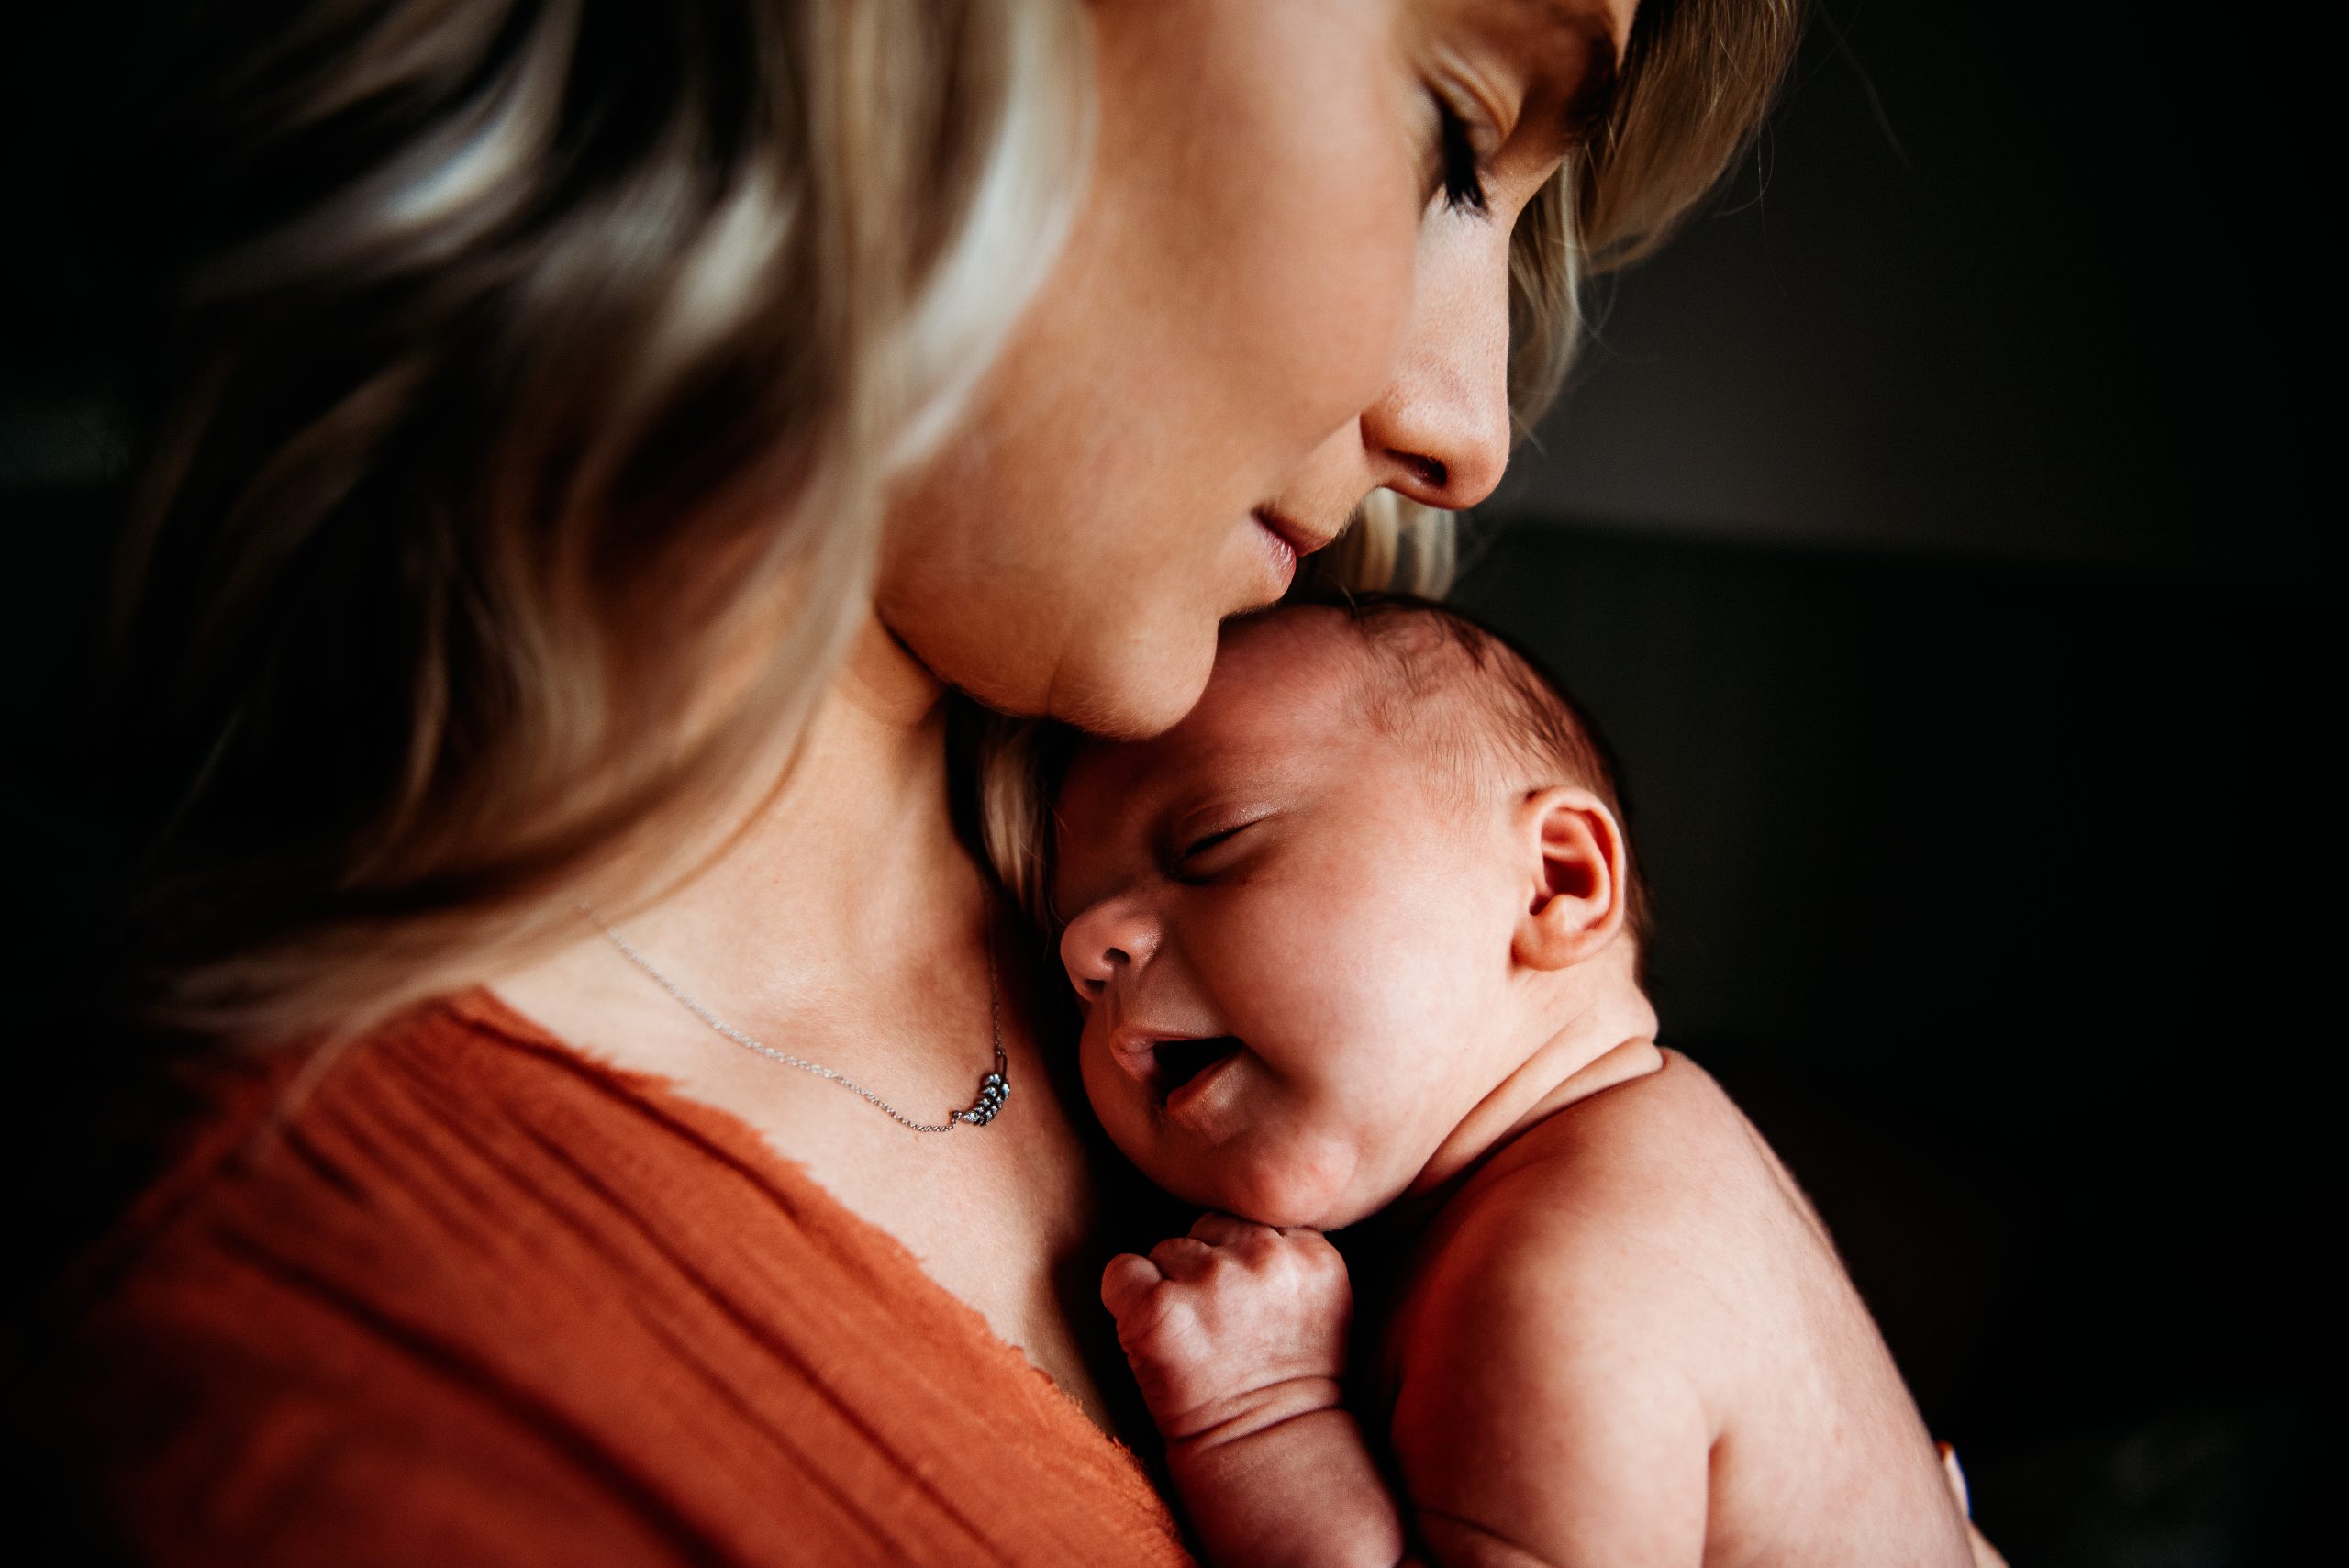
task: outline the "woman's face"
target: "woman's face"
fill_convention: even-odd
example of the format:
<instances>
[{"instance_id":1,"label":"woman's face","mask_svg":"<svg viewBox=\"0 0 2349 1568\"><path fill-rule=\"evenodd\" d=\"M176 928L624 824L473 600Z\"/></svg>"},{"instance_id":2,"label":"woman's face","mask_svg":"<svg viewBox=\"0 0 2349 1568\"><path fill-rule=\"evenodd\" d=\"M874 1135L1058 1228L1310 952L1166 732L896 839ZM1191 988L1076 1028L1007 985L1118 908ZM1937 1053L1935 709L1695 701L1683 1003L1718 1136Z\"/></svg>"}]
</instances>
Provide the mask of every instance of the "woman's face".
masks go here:
<instances>
[{"instance_id":1,"label":"woman's face","mask_svg":"<svg viewBox=\"0 0 2349 1568\"><path fill-rule=\"evenodd\" d=\"M1302 554L1335 537L1364 496L1383 485L1442 508L1472 506L1497 482L1510 441L1507 386L1509 229L1566 151L1571 127L1612 78L1635 0L1100 0L1094 7L1099 116L1091 180L1066 249L985 383L964 428L894 510L878 594L881 618L938 676L1007 711L1050 714L1109 735L1151 735L1180 719L1206 685L1221 618L1277 599Z\"/></svg>"}]
</instances>

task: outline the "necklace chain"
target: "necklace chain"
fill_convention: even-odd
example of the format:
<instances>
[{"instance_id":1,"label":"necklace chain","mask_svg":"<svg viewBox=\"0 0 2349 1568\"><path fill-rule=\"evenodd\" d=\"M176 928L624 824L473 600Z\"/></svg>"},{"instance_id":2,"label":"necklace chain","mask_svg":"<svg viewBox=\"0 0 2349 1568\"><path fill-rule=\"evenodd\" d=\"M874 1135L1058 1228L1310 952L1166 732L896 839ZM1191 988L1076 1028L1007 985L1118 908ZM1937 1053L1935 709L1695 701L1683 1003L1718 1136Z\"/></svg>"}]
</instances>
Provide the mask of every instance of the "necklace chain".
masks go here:
<instances>
[{"instance_id":1,"label":"necklace chain","mask_svg":"<svg viewBox=\"0 0 2349 1568\"><path fill-rule=\"evenodd\" d=\"M803 1071L848 1089L901 1125L918 1133L946 1133L961 1122L983 1128L999 1114L1008 1092L1008 1061L1002 1043L999 984L992 940L988 949L988 973L995 1069L983 1079L978 1095L968 1108L950 1112L943 1123L929 1124L914 1120L878 1095L831 1068L773 1048L723 1021L651 962L649 959L592 909L583 905L579 910L634 964L707 1027L744 1049L780 1064Z\"/></svg>"}]
</instances>

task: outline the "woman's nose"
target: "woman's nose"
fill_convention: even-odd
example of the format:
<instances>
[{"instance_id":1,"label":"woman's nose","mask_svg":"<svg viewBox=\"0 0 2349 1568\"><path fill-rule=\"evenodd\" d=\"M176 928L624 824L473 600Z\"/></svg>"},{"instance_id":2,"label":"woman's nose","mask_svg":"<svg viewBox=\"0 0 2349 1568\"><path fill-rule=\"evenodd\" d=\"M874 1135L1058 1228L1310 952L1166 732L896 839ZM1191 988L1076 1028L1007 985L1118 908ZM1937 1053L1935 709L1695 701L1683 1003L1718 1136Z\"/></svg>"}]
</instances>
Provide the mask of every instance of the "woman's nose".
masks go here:
<instances>
[{"instance_id":1,"label":"woman's nose","mask_svg":"<svg viewBox=\"0 0 2349 1568\"><path fill-rule=\"evenodd\" d=\"M1128 898L1103 899L1084 911L1064 929L1060 946L1063 965L1080 999L1088 1004L1097 999L1120 973L1145 965L1156 952L1159 940L1158 927L1141 905Z\"/></svg>"},{"instance_id":2,"label":"woman's nose","mask_svg":"<svg viewBox=\"0 0 2349 1568\"><path fill-rule=\"evenodd\" d=\"M1475 505L1491 494L1504 472L1513 437L1508 383L1509 342L1509 242L1506 224L1461 219L1426 243L1395 377L1362 418L1362 436L1385 486L1430 506L1456 511Z\"/></svg>"}]
</instances>

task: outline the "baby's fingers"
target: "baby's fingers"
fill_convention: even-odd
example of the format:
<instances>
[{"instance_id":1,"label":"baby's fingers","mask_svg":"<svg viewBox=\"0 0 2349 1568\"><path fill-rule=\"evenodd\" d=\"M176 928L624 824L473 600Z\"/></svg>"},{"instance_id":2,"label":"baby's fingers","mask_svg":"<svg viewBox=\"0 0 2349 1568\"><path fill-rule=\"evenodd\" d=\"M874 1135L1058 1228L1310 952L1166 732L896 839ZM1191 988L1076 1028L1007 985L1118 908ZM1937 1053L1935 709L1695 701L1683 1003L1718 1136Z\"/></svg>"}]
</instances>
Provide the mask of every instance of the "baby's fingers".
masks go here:
<instances>
[{"instance_id":1,"label":"baby's fingers","mask_svg":"<svg viewBox=\"0 0 2349 1568\"><path fill-rule=\"evenodd\" d=\"M1974 1568L2008 1568L2007 1561L1987 1540L1969 1519L1967 1524L1970 1549L1973 1556Z\"/></svg>"},{"instance_id":2,"label":"baby's fingers","mask_svg":"<svg viewBox=\"0 0 2349 1568\"><path fill-rule=\"evenodd\" d=\"M1971 1518L1969 1488L1954 1445L1946 1441L1938 1441L1935 1446L1941 1460L1945 1482L1963 1515Z\"/></svg>"},{"instance_id":3,"label":"baby's fingers","mask_svg":"<svg viewBox=\"0 0 2349 1568\"><path fill-rule=\"evenodd\" d=\"M1101 1299L1108 1311L1123 1322L1165 1278L1161 1270L1147 1258L1126 1252L1114 1258L1106 1267L1101 1284Z\"/></svg>"},{"instance_id":4,"label":"baby's fingers","mask_svg":"<svg viewBox=\"0 0 2349 1568\"><path fill-rule=\"evenodd\" d=\"M1226 1213L1209 1211L1203 1214L1189 1230L1189 1237L1211 1245L1223 1246L1256 1237L1273 1237L1279 1234L1270 1228L1240 1219Z\"/></svg>"},{"instance_id":5,"label":"baby's fingers","mask_svg":"<svg viewBox=\"0 0 2349 1568\"><path fill-rule=\"evenodd\" d=\"M1967 1516L1967 1527L1974 1568L2008 1568L2006 1561L1971 1521L1969 1488L1953 1444L1942 1442L1936 1444L1942 1462L1945 1481L1962 1513Z\"/></svg>"},{"instance_id":6,"label":"baby's fingers","mask_svg":"<svg viewBox=\"0 0 2349 1568\"><path fill-rule=\"evenodd\" d=\"M1214 1249L1205 1242L1191 1237L1171 1238L1157 1244L1150 1252L1150 1260L1167 1279L1180 1283L1195 1282L1204 1275L1214 1260Z\"/></svg>"}]
</instances>

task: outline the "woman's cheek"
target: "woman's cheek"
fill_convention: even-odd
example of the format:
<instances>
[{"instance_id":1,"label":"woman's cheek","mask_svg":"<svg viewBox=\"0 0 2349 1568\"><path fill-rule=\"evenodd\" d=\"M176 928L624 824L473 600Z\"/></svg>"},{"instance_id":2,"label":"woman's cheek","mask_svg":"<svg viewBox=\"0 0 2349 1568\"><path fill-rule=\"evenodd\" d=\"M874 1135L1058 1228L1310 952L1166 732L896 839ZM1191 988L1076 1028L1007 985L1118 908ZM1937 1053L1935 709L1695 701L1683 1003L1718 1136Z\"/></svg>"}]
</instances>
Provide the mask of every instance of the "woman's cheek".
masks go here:
<instances>
[{"instance_id":1,"label":"woman's cheek","mask_svg":"<svg viewBox=\"0 0 2349 1568\"><path fill-rule=\"evenodd\" d=\"M1277 442L1282 487L1288 488L1333 437L1350 434L1363 413L1379 401L1394 377L1412 309L1419 237L1415 224L1335 212L1315 216L1300 231L1258 252L1243 316L1231 336L1236 350L1221 373L1235 401L1224 416L1230 434L1252 430ZM1331 232L1352 229L1356 237L1348 243L1332 243Z\"/></svg>"}]
</instances>

